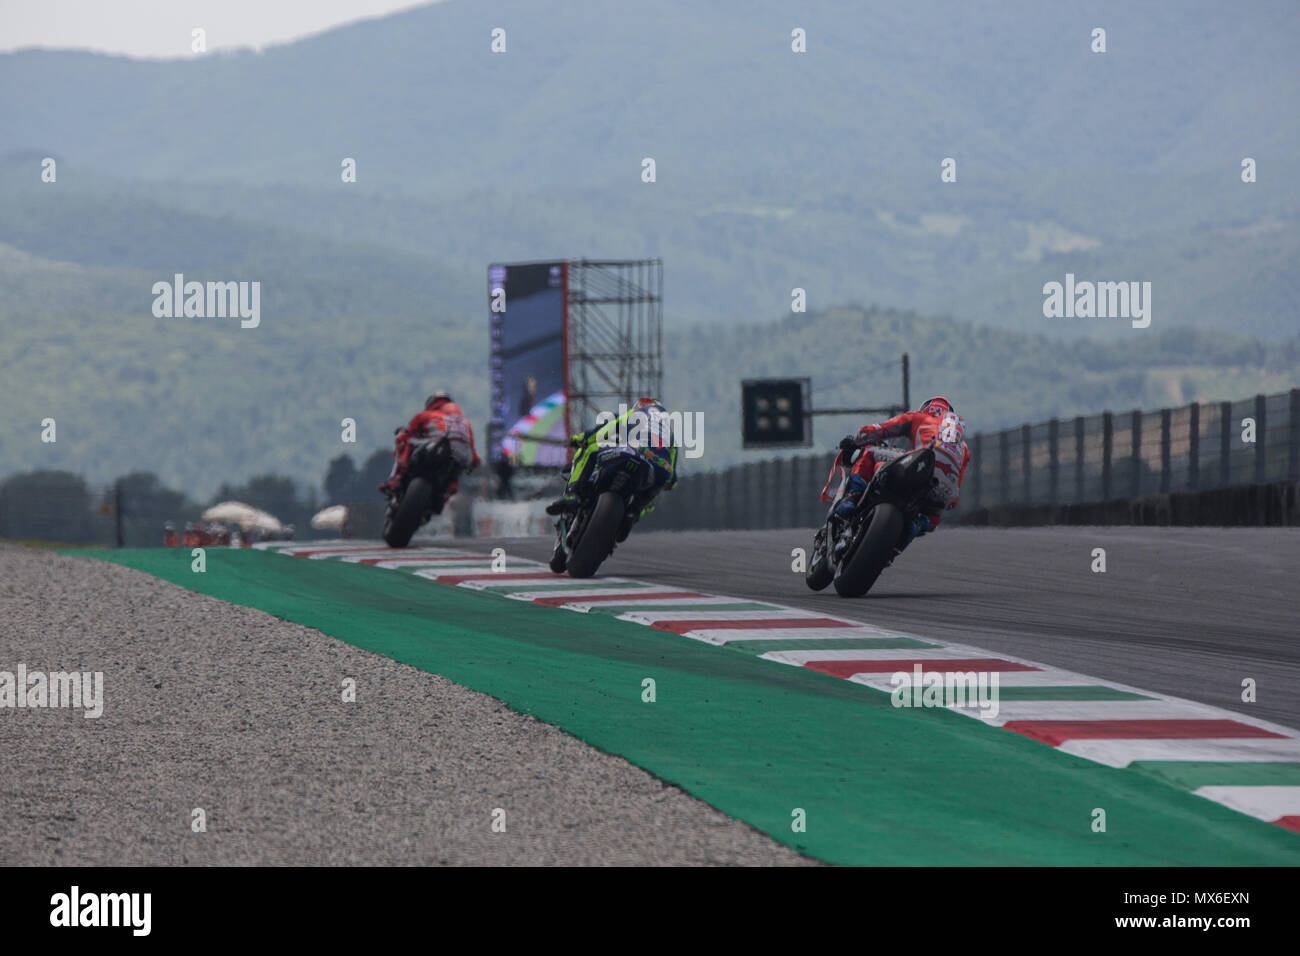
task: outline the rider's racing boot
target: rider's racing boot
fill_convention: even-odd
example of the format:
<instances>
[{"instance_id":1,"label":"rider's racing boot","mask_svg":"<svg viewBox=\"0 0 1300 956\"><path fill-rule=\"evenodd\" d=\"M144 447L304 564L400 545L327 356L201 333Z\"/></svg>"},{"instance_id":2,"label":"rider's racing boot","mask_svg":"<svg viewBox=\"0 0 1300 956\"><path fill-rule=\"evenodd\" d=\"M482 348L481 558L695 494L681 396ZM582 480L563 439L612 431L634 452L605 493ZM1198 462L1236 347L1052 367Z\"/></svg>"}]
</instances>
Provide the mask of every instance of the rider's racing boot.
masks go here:
<instances>
[{"instance_id":1,"label":"rider's racing boot","mask_svg":"<svg viewBox=\"0 0 1300 956\"><path fill-rule=\"evenodd\" d=\"M896 545L887 567L892 563L893 559L902 553L914 539L930 532L931 528L931 521L929 516L923 513L918 513L905 525L903 535L900 539L900 543Z\"/></svg>"},{"instance_id":2,"label":"rider's racing boot","mask_svg":"<svg viewBox=\"0 0 1300 956\"><path fill-rule=\"evenodd\" d=\"M572 513L577 511L579 503L577 496L571 493L567 493L554 501L546 507L545 513L554 516L564 513Z\"/></svg>"},{"instance_id":3,"label":"rider's racing boot","mask_svg":"<svg viewBox=\"0 0 1300 956\"><path fill-rule=\"evenodd\" d=\"M641 513L641 508L634 499L633 503L629 507L617 532L615 538L616 543L621 543L625 541L633 527L639 518Z\"/></svg>"},{"instance_id":4,"label":"rider's racing boot","mask_svg":"<svg viewBox=\"0 0 1300 956\"><path fill-rule=\"evenodd\" d=\"M634 513L628 513L615 536L616 543L621 543L625 541L637 520L638 515Z\"/></svg>"},{"instance_id":5,"label":"rider's racing boot","mask_svg":"<svg viewBox=\"0 0 1300 956\"><path fill-rule=\"evenodd\" d=\"M848 518L855 510L866 488L866 481L859 475L853 474L849 477L843 498L835 510L835 516L842 519Z\"/></svg>"}]
</instances>

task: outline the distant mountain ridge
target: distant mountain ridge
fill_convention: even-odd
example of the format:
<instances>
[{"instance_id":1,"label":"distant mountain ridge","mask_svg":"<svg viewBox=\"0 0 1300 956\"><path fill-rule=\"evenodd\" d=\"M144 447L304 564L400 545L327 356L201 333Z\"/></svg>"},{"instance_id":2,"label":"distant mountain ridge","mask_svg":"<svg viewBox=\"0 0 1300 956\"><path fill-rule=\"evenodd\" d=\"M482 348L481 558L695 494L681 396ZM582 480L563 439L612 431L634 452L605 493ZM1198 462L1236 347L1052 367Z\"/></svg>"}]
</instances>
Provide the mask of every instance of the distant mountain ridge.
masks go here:
<instances>
[{"instance_id":1,"label":"distant mountain ridge","mask_svg":"<svg viewBox=\"0 0 1300 956\"><path fill-rule=\"evenodd\" d=\"M433 387L452 388L477 424L487 417L487 263L584 256L664 258L666 400L709 421L708 467L739 461L738 380L745 375L812 375L821 401L893 400L898 352L912 353L915 390L954 391L978 431L1061 414L1237 397L1295 385L1300 324L1300 72L1293 67L1300 25L1290 1L1231 8L1201 0L1166 9L1105 1L1081 9L1022 0L982 6L741 3L563 4L450 0L266 50L180 61L140 61L67 51L0 54L0 375L6 386L0 430L0 475L33 467L64 467L100 480L140 468L199 495L268 470L315 482L338 453L369 454ZM199 281L260 281L263 320L257 329L151 315L152 285L179 273ZM1069 274L1090 281L1151 281L1153 324L1044 318L1042 287ZM61 422L56 446L32 440L45 416ZM343 417L358 421L358 447L339 444ZM1089 52L1093 27L1107 28L1108 53ZM494 27L507 30L507 54L489 52ZM790 52L793 28L807 30L807 54ZM41 182L41 159L57 159L57 182ZM1257 160L1258 182L1241 182L1240 161ZM957 182L939 182L943 158L956 159ZM791 313L792 290L805 290L809 312ZM357 182L341 181L343 159L357 160ZM644 158L655 159L655 182L641 181ZM818 439L849 422L818 422Z\"/></svg>"},{"instance_id":2,"label":"distant mountain ridge","mask_svg":"<svg viewBox=\"0 0 1300 956\"><path fill-rule=\"evenodd\" d=\"M1107 2L1080 11L1024 0L983 7L964 4L861 7L834 2L702 4L671 0L652 5L567 3L562 17L547 3L450 1L344 27L269 50L178 61L137 61L84 53L29 51L0 56L0 141L11 149L62 157L60 185L93 174L125 202L133 197L303 237L365 242L438 262L454 277L444 292L459 302L479 293L486 261L559 256L664 257L669 265L670 321L744 321L777 312L798 286L819 306L866 300L1035 332L1112 336L1105 328L1052 325L1043 318L1041 286L1067 272L1154 282L1158 325L1225 325L1264 337L1286 337L1298 329L1292 264L1300 257L1300 73L1292 65L1300 24L1289 2L1258 2L1243 12L1202 1L1160 10ZM1259 161L1259 182L1241 184L1238 166L1244 155ZM26 249L29 238L0 219L0 241ZM1108 53L1090 52L1090 32L1098 24L1108 29ZM340 184L342 158L357 159L358 182ZM490 53L490 30L507 29L507 53ZM939 163L956 158L958 182L939 183ZM791 53L790 33L807 30L807 53ZM656 183L640 180L643 158L657 161Z\"/></svg>"}]
</instances>

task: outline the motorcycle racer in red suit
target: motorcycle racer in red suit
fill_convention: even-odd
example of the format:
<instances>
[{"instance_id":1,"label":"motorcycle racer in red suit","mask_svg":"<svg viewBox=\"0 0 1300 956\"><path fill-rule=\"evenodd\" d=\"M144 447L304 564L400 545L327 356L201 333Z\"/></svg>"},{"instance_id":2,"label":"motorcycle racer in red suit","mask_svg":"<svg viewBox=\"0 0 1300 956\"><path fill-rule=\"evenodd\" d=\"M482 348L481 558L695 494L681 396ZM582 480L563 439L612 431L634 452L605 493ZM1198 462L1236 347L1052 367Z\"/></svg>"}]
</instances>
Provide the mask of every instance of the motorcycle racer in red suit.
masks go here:
<instances>
[{"instance_id":1,"label":"motorcycle racer in red suit","mask_svg":"<svg viewBox=\"0 0 1300 956\"><path fill-rule=\"evenodd\" d=\"M937 528L943 511L957 507L960 487L971 456L966 441L966 423L945 397L934 397L926 401L915 411L903 413L882 423L864 425L856 435L846 436L839 445L845 461L859 448L865 449L849 476L843 499L835 512L840 517L851 515L871 478L879 467L915 448L933 445L935 455L934 486L922 510L905 530L905 536L897 550L901 552L912 540ZM880 446L885 439L904 436L910 440L910 448L905 450Z\"/></svg>"},{"instance_id":2,"label":"motorcycle racer in red suit","mask_svg":"<svg viewBox=\"0 0 1300 956\"><path fill-rule=\"evenodd\" d=\"M471 470L480 464L481 460L475 448L472 429L460 406L444 391L438 391L426 400L425 409L414 416L405 428L398 431L395 442L393 471L387 481L379 486L379 490L387 494L397 491L401 486L410 457L412 437L443 433L450 439L452 455L465 470ZM454 479L447 483L442 500L434 502L434 514L441 513L444 505L458 490L458 480Z\"/></svg>"}]
</instances>

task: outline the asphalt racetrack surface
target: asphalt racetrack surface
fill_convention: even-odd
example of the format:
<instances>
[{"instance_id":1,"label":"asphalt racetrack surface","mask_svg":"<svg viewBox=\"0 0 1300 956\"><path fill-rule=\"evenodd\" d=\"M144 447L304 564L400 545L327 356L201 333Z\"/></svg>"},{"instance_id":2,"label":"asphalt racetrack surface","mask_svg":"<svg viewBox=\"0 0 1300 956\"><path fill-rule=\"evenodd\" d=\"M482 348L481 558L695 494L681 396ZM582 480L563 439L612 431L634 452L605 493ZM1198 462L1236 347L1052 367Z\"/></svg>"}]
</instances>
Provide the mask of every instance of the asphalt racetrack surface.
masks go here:
<instances>
[{"instance_id":1,"label":"asphalt racetrack surface","mask_svg":"<svg viewBox=\"0 0 1300 956\"><path fill-rule=\"evenodd\" d=\"M88 720L79 709L5 709L0 714L0 865L517 864L812 864L810 860L646 772L487 696L296 624L200 594L132 569L0 544L0 669L104 671L103 716ZM356 680L356 702L342 703L341 679ZM205 811L206 833L192 830L195 808ZM506 809L504 833L492 828L496 808Z\"/></svg>"},{"instance_id":2,"label":"asphalt racetrack surface","mask_svg":"<svg viewBox=\"0 0 1300 956\"><path fill-rule=\"evenodd\" d=\"M811 530L679 532L634 532L600 568L601 573L825 612L1011 654L1086 674L1222 707L1295 728L1300 727L1300 529L1093 527L994 529L943 527L913 543L863 599L842 599L831 588L815 594L791 568L793 548L811 549ZM553 539L521 539L456 539L453 546L487 551L497 546L526 558L547 560ZM1256 703L1242 702L1243 680L1255 681ZM1105 550L1106 573L1091 571L1097 547Z\"/></svg>"}]
</instances>

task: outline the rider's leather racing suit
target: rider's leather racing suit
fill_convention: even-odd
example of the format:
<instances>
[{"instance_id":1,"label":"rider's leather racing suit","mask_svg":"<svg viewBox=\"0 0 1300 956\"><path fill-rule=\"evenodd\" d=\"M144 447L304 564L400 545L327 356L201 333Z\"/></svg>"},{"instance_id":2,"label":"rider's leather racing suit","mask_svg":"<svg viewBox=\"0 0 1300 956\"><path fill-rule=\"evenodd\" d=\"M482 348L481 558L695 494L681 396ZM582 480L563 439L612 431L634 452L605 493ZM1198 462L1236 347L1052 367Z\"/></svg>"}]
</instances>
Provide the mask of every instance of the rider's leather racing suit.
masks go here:
<instances>
[{"instance_id":1,"label":"rider's leather racing suit","mask_svg":"<svg viewBox=\"0 0 1300 956\"><path fill-rule=\"evenodd\" d=\"M914 529L916 533L925 533L937 528L944 510L955 508L958 502L960 486L971 457L965 438L965 421L956 413L950 410L941 416L922 410L903 413L884 422L863 426L854 438L859 448L890 438L908 436L912 448L904 450L886 447L866 447L852 469L848 485L851 491L864 489L878 468L913 449L934 444L935 458L934 487L923 503L921 512L927 523Z\"/></svg>"}]
</instances>

